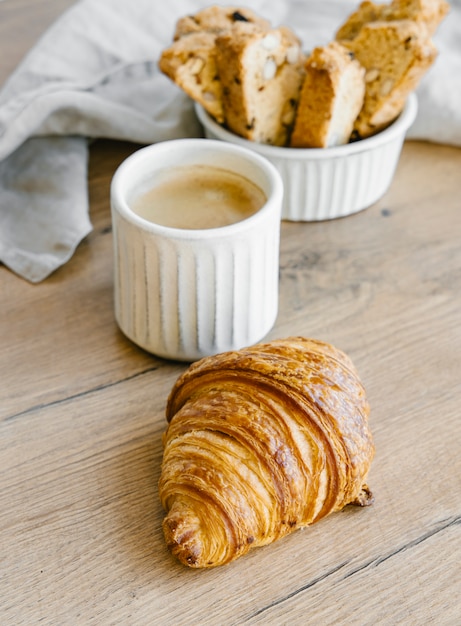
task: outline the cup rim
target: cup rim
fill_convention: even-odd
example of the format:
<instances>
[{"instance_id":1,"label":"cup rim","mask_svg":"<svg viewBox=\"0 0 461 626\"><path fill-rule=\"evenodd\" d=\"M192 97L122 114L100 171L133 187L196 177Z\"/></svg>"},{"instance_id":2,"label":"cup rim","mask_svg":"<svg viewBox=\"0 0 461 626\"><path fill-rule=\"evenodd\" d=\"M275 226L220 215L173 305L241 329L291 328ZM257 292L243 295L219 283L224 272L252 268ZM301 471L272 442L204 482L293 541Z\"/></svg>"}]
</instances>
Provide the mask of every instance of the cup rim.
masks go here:
<instances>
[{"instance_id":1,"label":"cup rim","mask_svg":"<svg viewBox=\"0 0 461 626\"><path fill-rule=\"evenodd\" d=\"M274 203L278 205L281 213L283 196L283 184L281 176L273 164L263 157L245 147L235 145L216 140L211 140L203 138L182 138L163 141L140 148L125 159L118 167L113 175L110 188L111 204L112 210L116 209L128 221L145 231L177 239L195 239L216 238L220 236L231 236L247 229L250 222L252 226L265 218L266 214L272 210ZM131 171L135 171L138 164L143 160L148 159L151 153L156 153L156 158L163 153L172 149L186 149L191 152L205 150L237 155L255 164L264 171L269 182L270 190L265 204L257 211L251 215L239 221L225 226L203 229L176 228L162 225L148 220L138 215L130 208L126 198L126 178Z\"/></svg>"},{"instance_id":2,"label":"cup rim","mask_svg":"<svg viewBox=\"0 0 461 626\"><path fill-rule=\"evenodd\" d=\"M415 120L418 108L418 102L415 93L410 93L404 107L398 118L386 128L373 136L340 146L325 148L298 148L275 146L254 142L239 136L217 123L205 110L199 103L194 103L196 114L203 127L211 130L219 139L257 152L268 158L281 159L296 159L301 160L338 158L371 150L391 141L406 132Z\"/></svg>"}]
</instances>

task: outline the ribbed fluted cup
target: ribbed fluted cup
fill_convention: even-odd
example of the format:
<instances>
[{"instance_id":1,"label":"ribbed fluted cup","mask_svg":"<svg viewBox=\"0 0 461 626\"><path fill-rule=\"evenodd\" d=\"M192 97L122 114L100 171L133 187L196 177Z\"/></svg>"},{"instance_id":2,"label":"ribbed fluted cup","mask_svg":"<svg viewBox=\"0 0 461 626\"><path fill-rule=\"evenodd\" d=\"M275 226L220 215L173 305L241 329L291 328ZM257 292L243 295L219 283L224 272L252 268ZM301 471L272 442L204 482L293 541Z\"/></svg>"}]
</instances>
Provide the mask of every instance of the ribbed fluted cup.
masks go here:
<instances>
[{"instance_id":1,"label":"ribbed fluted cup","mask_svg":"<svg viewBox=\"0 0 461 626\"><path fill-rule=\"evenodd\" d=\"M123 333L140 347L161 357L188 361L253 344L265 336L274 324L278 309L279 241L283 189L280 175L267 160L243 148L205 139L186 139L164 142L141 149L126 160L117 171L111 184L111 198L114 250L114 300L116 320ZM229 170L246 177L259 186L268 198L266 204L251 217L225 227L193 230L164 227L141 218L131 210L127 199L155 170L195 164L208 165Z\"/></svg>"}]
</instances>

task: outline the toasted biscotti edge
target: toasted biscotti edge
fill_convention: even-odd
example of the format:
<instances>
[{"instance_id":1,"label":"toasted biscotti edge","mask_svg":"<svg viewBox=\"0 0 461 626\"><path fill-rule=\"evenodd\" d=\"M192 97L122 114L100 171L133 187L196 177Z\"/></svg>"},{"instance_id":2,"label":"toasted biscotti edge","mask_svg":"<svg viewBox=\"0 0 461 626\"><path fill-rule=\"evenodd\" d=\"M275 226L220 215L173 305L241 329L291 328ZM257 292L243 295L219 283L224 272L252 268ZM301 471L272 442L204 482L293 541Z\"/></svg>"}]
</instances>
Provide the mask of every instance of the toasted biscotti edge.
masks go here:
<instances>
[{"instance_id":1,"label":"toasted biscotti edge","mask_svg":"<svg viewBox=\"0 0 461 626\"><path fill-rule=\"evenodd\" d=\"M362 27L366 24L378 21L390 21L410 19L426 27L428 36L432 36L435 31L450 9L449 3L445 0L394 0L388 4L376 4L369 0L364 0L354 12L350 14L336 32L335 39L339 41L352 40L358 35Z\"/></svg>"},{"instance_id":2,"label":"toasted biscotti edge","mask_svg":"<svg viewBox=\"0 0 461 626\"><path fill-rule=\"evenodd\" d=\"M185 16L181 18L177 21L174 35L174 40L189 34L196 32L209 32L218 35L231 29L234 24L239 22L251 24L267 31L271 26L269 21L259 16L253 11L245 6L245 8L232 6L224 7L214 5L201 10L194 14Z\"/></svg>"}]
</instances>

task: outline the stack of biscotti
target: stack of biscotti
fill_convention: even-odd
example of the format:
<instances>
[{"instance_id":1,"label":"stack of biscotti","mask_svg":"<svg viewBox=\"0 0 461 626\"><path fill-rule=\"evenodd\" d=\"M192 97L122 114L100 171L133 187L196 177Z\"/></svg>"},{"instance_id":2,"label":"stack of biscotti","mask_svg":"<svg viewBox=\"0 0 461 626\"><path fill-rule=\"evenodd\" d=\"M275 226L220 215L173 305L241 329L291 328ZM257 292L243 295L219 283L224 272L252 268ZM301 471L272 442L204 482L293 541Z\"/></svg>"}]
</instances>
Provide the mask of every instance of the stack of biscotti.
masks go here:
<instances>
[{"instance_id":1,"label":"stack of biscotti","mask_svg":"<svg viewBox=\"0 0 461 626\"><path fill-rule=\"evenodd\" d=\"M173 44L162 53L159 64L161 70L173 80L189 95L198 102L220 123L225 124L232 131L250 140L276 145L286 145L293 124L296 105L304 74L303 66L305 58L301 51L300 41L292 31L285 27L272 29L268 22L247 9L214 6L184 18L177 23Z\"/></svg>"},{"instance_id":2,"label":"stack of biscotti","mask_svg":"<svg viewBox=\"0 0 461 626\"><path fill-rule=\"evenodd\" d=\"M359 7L337 31L336 39L349 50L365 69L365 96L363 106L354 124L356 138L363 138L374 134L386 127L398 116L403 109L408 96L416 87L437 56L437 50L430 37L448 11L449 5L445 0L394 0L390 5L376 5L366 0Z\"/></svg>"},{"instance_id":3,"label":"stack of biscotti","mask_svg":"<svg viewBox=\"0 0 461 626\"><path fill-rule=\"evenodd\" d=\"M447 0L393 0L388 4L378 4L365 0L337 30L334 41L314 49L307 58L302 53L300 39L287 27L272 28L269 22L248 9L213 6L179 20L176 27L173 44L162 53L159 63L160 69L221 124L237 134L252 141L279 146L326 148L344 144L353 139L366 138L387 127L401 112L409 95L435 60L438 52L430 38L449 9Z\"/></svg>"},{"instance_id":4,"label":"stack of biscotti","mask_svg":"<svg viewBox=\"0 0 461 626\"><path fill-rule=\"evenodd\" d=\"M269 23L249 9L237 9L233 7L225 7L210 6L194 15L186 16L178 20L175 31L173 44L162 52L159 62L159 68L194 100L198 102L221 124L225 121L223 107L222 86L217 67L216 56L216 38L221 34L231 30L234 25L240 23L252 24L265 31L271 27Z\"/></svg>"},{"instance_id":5,"label":"stack of biscotti","mask_svg":"<svg viewBox=\"0 0 461 626\"><path fill-rule=\"evenodd\" d=\"M329 147L346 143L351 139L367 138L385 128L396 119L404 107L409 94L414 90L425 73L435 60L438 52L430 38L448 11L449 5L445 0L394 0L389 4L378 4L365 0L337 31L334 42L314 50L306 62L306 77L297 109L296 119L291 140L292 147Z\"/></svg>"}]
</instances>

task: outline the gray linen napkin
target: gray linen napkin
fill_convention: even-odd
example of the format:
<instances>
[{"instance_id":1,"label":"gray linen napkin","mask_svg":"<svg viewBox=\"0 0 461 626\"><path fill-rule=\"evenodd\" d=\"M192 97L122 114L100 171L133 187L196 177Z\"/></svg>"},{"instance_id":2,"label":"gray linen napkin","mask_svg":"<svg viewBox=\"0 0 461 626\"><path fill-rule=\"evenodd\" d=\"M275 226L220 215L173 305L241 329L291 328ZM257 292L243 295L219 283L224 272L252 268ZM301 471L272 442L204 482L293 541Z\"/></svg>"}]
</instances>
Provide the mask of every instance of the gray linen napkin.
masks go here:
<instances>
[{"instance_id":1,"label":"gray linen napkin","mask_svg":"<svg viewBox=\"0 0 461 626\"><path fill-rule=\"evenodd\" d=\"M77 245L92 230L88 212L87 181L87 138L102 137L149 144L179 137L198 136L201 132L189 99L157 69L157 60L162 49L170 43L175 23L179 17L213 4L229 5L227 1L189 0L135 0L81 0L61 17L43 36L4 85L0 95L0 261L31 282L40 282L71 257ZM408 137L461 145L461 0L454 0L450 16L441 26L435 38L441 54L418 90L420 105L418 117ZM359 3L351 0L288 0L282 3L274 0L248 0L244 3L276 24L284 23L293 27L302 40L306 50L329 41L340 23Z\"/></svg>"}]
</instances>

